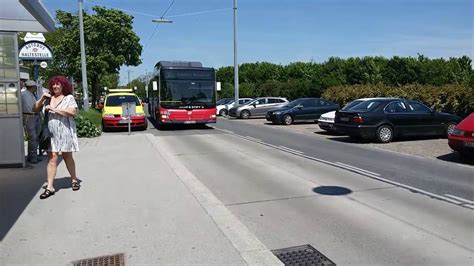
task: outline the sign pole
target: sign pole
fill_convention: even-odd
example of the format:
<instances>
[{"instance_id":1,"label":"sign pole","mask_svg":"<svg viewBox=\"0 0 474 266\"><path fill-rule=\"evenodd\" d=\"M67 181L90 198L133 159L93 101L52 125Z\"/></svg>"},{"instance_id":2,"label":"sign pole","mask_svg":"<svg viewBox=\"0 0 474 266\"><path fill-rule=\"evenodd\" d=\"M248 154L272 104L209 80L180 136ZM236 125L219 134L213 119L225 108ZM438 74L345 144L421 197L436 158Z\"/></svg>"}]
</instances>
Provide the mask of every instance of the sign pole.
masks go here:
<instances>
[{"instance_id":1,"label":"sign pole","mask_svg":"<svg viewBox=\"0 0 474 266\"><path fill-rule=\"evenodd\" d=\"M39 73L39 65L37 61L35 59L34 63L34 67L33 78L34 79L36 83L38 83Z\"/></svg>"},{"instance_id":2,"label":"sign pole","mask_svg":"<svg viewBox=\"0 0 474 266\"><path fill-rule=\"evenodd\" d=\"M131 135L131 110L130 112L131 108L131 104L128 102L127 101L128 117L128 135Z\"/></svg>"}]
</instances>

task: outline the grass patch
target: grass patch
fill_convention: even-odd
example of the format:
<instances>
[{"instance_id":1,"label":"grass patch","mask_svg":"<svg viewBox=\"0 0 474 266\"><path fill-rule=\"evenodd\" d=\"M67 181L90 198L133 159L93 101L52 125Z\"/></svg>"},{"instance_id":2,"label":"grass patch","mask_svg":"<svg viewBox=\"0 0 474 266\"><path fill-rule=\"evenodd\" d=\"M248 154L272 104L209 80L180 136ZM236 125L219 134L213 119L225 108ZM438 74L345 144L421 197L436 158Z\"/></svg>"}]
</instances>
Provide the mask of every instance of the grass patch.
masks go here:
<instances>
[{"instance_id":1,"label":"grass patch","mask_svg":"<svg viewBox=\"0 0 474 266\"><path fill-rule=\"evenodd\" d=\"M92 108L90 108L89 111L80 110L78 114L86 118L92 122L97 128L101 128L101 124L102 120L101 113L99 110Z\"/></svg>"}]
</instances>

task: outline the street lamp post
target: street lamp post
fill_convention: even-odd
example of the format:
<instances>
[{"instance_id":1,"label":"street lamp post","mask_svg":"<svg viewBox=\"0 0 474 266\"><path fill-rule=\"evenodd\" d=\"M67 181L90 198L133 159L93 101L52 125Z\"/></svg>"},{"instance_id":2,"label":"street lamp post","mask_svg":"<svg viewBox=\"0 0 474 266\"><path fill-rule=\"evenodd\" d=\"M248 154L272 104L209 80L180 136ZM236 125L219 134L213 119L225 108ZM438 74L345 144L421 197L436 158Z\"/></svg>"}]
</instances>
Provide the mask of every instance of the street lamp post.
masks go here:
<instances>
[{"instance_id":1,"label":"street lamp post","mask_svg":"<svg viewBox=\"0 0 474 266\"><path fill-rule=\"evenodd\" d=\"M234 104L234 106L238 106L239 92L239 81L238 70L237 49L237 0L233 0L234 5L233 10L234 10L233 15L234 36L234 91L235 89L234 95L235 99Z\"/></svg>"},{"instance_id":2,"label":"street lamp post","mask_svg":"<svg viewBox=\"0 0 474 266\"><path fill-rule=\"evenodd\" d=\"M83 107L84 111L89 111L88 90L87 74L86 65L85 45L84 38L83 16L83 0L78 0L79 10L79 17L80 35L80 39L81 61L82 75L83 97Z\"/></svg>"}]
</instances>

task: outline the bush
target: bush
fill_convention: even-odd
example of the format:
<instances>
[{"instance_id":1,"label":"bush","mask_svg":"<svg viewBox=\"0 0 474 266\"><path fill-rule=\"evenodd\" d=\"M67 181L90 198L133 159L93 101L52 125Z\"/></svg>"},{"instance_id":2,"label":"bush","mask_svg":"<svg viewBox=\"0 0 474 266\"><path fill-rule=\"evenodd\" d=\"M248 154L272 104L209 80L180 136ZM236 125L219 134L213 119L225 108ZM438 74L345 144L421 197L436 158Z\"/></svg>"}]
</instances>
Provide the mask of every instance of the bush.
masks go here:
<instances>
[{"instance_id":1,"label":"bush","mask_svg":"<svg viewBox=\"0 0 474 266\"><path fill-rule=\"evenodd\" d=\"M360 98L373 97L399 97L418 101L422 102L436 111L442 111L456 114L464 117L474 111L474 88L462 85L451 85L435 86L429 85L409 84L411 85L400 86L368 85L362 85L340 86L332 87L326 90L321 97L337 102L342 106L353 100Z\"/></svg>"},{"instance_id":2,"label":"bush","mask_svg":"<svg viewBox=\"0 0 474 266\"><path fill-rule=\"evenodd\" d=\"M75 119L77 131L77 134L79 138L88 138L100 136L101 132L96 125L95 125L86 117L82 115L78 115Z\"/></svg>"}]
</instances>

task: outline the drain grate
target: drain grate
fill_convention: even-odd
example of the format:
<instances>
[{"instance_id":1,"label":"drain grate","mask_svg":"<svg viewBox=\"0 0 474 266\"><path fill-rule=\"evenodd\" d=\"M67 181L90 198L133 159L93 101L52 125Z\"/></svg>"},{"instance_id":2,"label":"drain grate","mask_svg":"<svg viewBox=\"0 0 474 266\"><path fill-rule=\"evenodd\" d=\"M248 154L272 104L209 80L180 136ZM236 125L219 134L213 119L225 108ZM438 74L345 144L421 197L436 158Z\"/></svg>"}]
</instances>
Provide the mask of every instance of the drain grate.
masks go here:
<instances>
[{"instance_id":1,"label":"drain grate","mask_svg":"<svg viewBox=\"0 0 474 266\"><path fill-rule=\"evenodd\" d=\"M325 265L331 266L336 264L330 260L325 256L310 245L304 245L300 246L285 248L272 251L274 255L278 257L285 265Z\"/></svg>"},{"instance_id":2,"label":"drain grate","mask_svg":"<svg viewBox=\"0 0 474 266\"><path fill-rule=\"evenodd\" d=\"M125 265L124 260L124 255L123 253L119 253L119 254L104 256L86 259L75 261L71 263L75 266L123 266Z\"/></svg>"}]
</instances>

